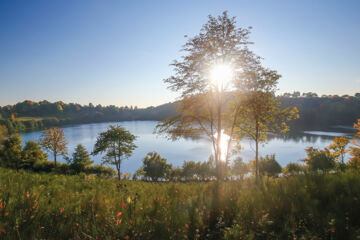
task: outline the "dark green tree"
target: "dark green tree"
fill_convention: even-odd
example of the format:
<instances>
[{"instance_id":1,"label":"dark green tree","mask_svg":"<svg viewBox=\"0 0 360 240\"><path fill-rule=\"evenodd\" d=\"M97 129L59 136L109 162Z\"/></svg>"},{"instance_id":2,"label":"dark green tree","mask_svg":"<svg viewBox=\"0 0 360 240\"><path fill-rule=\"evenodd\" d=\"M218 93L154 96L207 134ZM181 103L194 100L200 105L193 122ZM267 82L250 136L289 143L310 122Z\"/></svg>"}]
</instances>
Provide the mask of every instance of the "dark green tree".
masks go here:
<instances>
[{"instance_id":1,"label":"dark green tree","mask_svg":"<svg viewBox=\"0 0 360 240\"><path fill-rule=\"evenodd\" d=\"M305 149L307 154L307 158L301 161L305 162L309 169L309 170L314 171L320 171L324 172L324 173L333 168L334 168L335 164L335 158L326 147L324 150L320 150L312 147L309 147Z\"/></svg>"},{"instance_id":2,"label":"dark green tree","mask_svg":"<svg viewBox=\"0 0 360 240\"><path fill-rule=\"evenodd\" d=\"M172 167L171 165L167 163L166 159L161 157L158 153L154 152L151 152L147 154L147 155L143 160L143 170L145 174L145 177L149 177L153 181L157 181L162 178L166 178L166 177L169 173Z\"/></svg>"},{"instance_id":3,"label":"dark green tree","mask_svg":"<svg viewBox=\"0 0 360 240\"><path fill-rule=\"evenodd\" d=\"M3 167L13 168L17 170L21 168L23 163L22 156L22 141L19 134L14 134L9 137L3 142L3 149L1 153L1 157Z\"/></svg>"},{"instance_id":4,"label":"dark green tree","mask_svg":"<svg viewBox=\"0 0 360 240\"><path fill-rule=\"evenodd\" d=\"M137 147L134 143L136 136L132 135L130 132L119 126L114 126L110 125L109 129L105 132L100 133L95 144L92 154L95 155L102 153L106 153L103 157L103 164L109 164L115 166L118 174L118 179L121 180L121 166L122 160L131 156L133 151Z\"/></svg>"},{"instance_id":5,"label":"dark green tree","mask_svg":"<svg viewBox=\"0 0 360 240\"><path fill-rule=\"evenodd\" d=\"M83 145L79 144L75 149L75 150L72 157L71 166L76 172L84 172L85 168L90 167L93 162L90 158L90 156L86 149L85 149Z\"/></svg>"},{"instance_id":6,"label":"dark green tree","mask_svg":"<svg viewBox=\"0 0 360 240\"><path fill-rule=\"evenodd\" d=\"M276 161L275 156L274 154L270 155L266 155L265 157L260 157L259 162L259 171L260 175L264 176L265 175L272 177L276 177L282 172L282 168L278 162Z\"/></svg>"},{"instance_id":7,"label":"dark green tree","mask_svg":"<svg viewBox=\"0 0 360 240\"><path fill-rule=\"evenodd\" d=\"M249 168L248 164L245 163L241 157L238 157L234 159L232 164L231 169L230 171L232 176L234 176L238 177L242 180L243 179L245 175L249 173Z\"/></svg>"},{"instance_id":8,"label":"dark green tree","mask_svg":"<svg viewBox=\"0 0 360 240\"><path fill-rule=\"evenodd\" d=\"M22 154L22 167L26 169L33 169L33 167L35 163L39 163L47 161L47 154L46 154L42 151L40 147L36 142L32 141L28 141L23 149Z\"/></svg>"},{"instance_id":9,"label":"dark green tree","mask_svg":"<svg viewBox=\"0 0 360 240\"><path fill-rule=\"evenodd\" d=\"M182 168L182 172L183 176L186 180L194 180L196 173L197 167L197 163L193 161L184 161Z\"/></svg>"}]
</instances>

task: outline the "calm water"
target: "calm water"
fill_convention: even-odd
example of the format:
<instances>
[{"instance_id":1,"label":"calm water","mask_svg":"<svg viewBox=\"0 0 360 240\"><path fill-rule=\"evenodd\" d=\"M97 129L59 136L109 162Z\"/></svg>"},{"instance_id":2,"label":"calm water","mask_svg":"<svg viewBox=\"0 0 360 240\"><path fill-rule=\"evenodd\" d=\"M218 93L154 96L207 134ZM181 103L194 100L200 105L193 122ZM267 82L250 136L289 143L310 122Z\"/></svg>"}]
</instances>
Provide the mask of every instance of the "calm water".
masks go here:
<instances>
[{"instance_id":1,"label":"calm water","mask_svg":"<svg viewBox=\"0 0 360 240\"><path fill-rule=\"evenodd\" d=\"M191 160L198 161L206 161L212 152L210 143L206 139L194 140L188 140L170 141L165 138L154 135L153 132L157 122L153 121L130 121L128 122L106 123L85 124L63 127L68 143L69 154L71 154L78 143L85 146L88 151L91 152L95 143L99 133L107 130L109 125L120 125L132 133L137 136L136 144L138 147L130 158L122 162L122 169L127 172L134 173L142 164L142 160L148 152L155 151L168 160L168 162L176 166L182 165L183 161L187 161ZM296 162L305 157L305 148L311 146L323 148L329 145L335 136L349 136L353 134L344 128L340 128L329 131L308 131L281 137L271 137L265 145L260 148L260 155L274 154L275 152L277 161L283 166L290 162ZM254 158L254 143L246 139L241 141L242 149L240 155L246 162ZM38 141L42 131L37 132L23 133L22 137L23 143L30 140ZM101 162L101 156L92 156L96 164ZM49 154L49 160L53 160L51 154ZM58 161L65 161L60 156Z\"/></svg>"}]
</instances>

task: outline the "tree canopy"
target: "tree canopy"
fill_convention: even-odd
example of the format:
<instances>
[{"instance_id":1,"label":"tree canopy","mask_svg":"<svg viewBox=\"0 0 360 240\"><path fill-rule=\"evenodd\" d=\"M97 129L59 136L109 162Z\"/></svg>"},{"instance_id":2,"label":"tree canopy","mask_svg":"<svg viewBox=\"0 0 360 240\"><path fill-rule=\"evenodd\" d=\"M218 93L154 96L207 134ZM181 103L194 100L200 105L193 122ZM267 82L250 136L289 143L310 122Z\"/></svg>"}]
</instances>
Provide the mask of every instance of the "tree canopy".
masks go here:
<instances>
[{"instance_id":1,"label":"tree canopy","mask_svg":"<svg viewBox=\"0 0 360 240\"><path fill-rule=\"evenodd\" d=\"M134 143L136 136L135 136L120 126L116 126L110 125L108 131L100 133L95 144L92 154L95 155L102 153L106 153L103 157L103 164L109 164L115 166L118 174L118 179L121 180L121 166L122 160L131 156L133 151L137 147Z\"/></svg>"}]
</instances>

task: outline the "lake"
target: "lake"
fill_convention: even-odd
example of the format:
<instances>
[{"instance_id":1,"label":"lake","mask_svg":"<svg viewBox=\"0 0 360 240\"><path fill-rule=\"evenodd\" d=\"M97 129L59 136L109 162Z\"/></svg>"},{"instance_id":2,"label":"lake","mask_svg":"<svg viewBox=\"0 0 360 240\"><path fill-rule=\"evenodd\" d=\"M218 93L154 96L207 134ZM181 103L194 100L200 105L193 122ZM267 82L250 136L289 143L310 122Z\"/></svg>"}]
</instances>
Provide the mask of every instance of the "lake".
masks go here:
<instances>
[{"instance_id":1,"label":"lake","mask_svg":"<svg viewBox=\"0 0 360 240\"><path fill-rule=\"evenodd\" d=\"M170 163L176 166L181 166L184 161L207 161L212 151L211 144L205 139L192 140L190 139L182 139L178 141L171 141L161 136L154 135L153 132L157 122L155 121L128 121L124 122L100 123L75 125L63 127L66 138L68 142L69 156L78 144L82 144L91 153L99 133L107 130L110 125L119 125L130 131L133 134L137 136L135 143L138 147L130 158L122 161L122 168L125 172L134 173L142 164L142 160L148 152L156 151ZM275 154L278 162L283 166L291 162L297 162L301 159L305 158L306 154L304 149L310 146L321 148L327 147L335 136L349 136L353 135L352 129L338 127L334 127L328 131L308 131L293 133L283 136L271 136L266 144L260 147L260 157L269 154ZM242 150L239 155L246 161L253 160L255 153L255 144L248 139L243 139L241 142ZM38 131L21 134L23 142L30 141L38 141L43 131ZM101 163L101 156L91 156L95 163ZM63 157L58 157L60 162L64 162ZM51 154L49 154L49 160L53 160Z\"/></svg>"}]
</instances>

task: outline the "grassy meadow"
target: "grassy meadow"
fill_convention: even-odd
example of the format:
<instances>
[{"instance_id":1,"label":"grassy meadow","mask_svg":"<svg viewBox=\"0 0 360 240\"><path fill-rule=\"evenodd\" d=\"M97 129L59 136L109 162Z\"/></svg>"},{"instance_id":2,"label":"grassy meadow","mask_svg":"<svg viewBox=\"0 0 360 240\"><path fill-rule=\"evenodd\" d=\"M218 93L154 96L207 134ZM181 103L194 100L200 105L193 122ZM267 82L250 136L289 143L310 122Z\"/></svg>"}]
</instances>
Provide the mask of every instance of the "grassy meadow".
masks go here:
<instances>
[{"instance_id":1,"label":"grassy meadow","mask_svg":"<svg viewBox=\"0 0 360 240\"><path fill-rule=\"evenodd\" d=\"M263 178L257 185L251 178L241 181L215 182L166 182L160 183L110 179L97 177L85 174L72 176L43 173L33 173L21 170L0 169L0 235L2 239L355 239L360 237L360 173L356 170L324 174L306 174L297 176L276 178Z\"/></svg>"}]
</instances>

